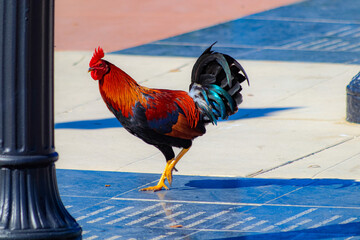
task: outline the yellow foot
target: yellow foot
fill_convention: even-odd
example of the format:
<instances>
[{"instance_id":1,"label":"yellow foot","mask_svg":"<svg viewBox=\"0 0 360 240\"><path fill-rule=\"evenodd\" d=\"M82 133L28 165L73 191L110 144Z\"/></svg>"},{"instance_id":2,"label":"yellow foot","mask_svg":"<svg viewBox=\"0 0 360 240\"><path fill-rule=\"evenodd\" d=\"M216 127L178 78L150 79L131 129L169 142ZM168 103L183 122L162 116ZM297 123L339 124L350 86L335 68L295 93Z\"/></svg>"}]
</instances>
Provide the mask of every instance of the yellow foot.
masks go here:
<instances>
[{"instance_id":1,"label":"yellow foot","mask_svg":"<svg viewBox=\"0 0 360 240\"><path fill-rule=\"evenodd\" d=\"M152 191L154 192L162 190L163 187L164 189L169 190L169 188L163 183L159 183L155 186L149 187L141 189L139 190L142 191Z\"/></svg>"}]
</instances>

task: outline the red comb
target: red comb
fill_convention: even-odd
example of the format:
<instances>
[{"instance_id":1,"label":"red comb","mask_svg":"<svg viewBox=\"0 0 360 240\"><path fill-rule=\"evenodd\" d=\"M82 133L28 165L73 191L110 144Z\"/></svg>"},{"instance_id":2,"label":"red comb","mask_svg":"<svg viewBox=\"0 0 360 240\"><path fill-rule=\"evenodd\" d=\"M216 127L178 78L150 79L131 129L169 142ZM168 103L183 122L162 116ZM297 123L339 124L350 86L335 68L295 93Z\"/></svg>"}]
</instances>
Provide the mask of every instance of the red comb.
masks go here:
<instances>
[{"instance_id":1,"label":"red comb","mask_svg":"<svg viewBox=\"0 0 360 240\"><path fill-rule=\"evenodd\" d=\"M102 48L100 46L96 49L95 47L95 51L91 60L89 64L89 66L91 66L95 64L101 59L104 57L104 53Z\"/></svg>"}]
</instances>

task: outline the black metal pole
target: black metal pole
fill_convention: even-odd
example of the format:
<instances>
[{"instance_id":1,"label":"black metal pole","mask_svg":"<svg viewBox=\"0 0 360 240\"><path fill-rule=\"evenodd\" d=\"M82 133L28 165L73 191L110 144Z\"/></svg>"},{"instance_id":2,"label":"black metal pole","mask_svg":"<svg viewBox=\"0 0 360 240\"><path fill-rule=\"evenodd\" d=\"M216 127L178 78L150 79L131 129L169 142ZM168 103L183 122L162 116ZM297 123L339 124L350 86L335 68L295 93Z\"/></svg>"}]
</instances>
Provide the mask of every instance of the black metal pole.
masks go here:
<instances>
[{"instance_id":1,"label":"black metal pole","mask_svg":"<svg viewBox=\"0 0 360 240\"><path fill-rule=\"evenodd\" d=\"M81 239L81 228L64 207L60 198L57 186L54 162L59 158L54 146L53 91L53 72L54 0L0 0L0 140L0 239Z\"/></svg>"}]
</instances>

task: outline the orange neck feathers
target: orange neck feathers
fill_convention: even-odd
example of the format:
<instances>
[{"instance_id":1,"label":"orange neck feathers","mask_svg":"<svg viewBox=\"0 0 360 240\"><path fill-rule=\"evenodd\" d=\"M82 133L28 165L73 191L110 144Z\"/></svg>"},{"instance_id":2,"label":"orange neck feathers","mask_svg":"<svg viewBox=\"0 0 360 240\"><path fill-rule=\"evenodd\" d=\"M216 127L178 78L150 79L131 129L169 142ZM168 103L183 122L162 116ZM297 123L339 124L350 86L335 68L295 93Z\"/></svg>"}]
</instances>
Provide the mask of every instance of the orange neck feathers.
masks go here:
<instances>
[{"instance_id":1,"label":"orange neck feathers","mask_svg":"<svg viewBox=\"0 0 360 240\"><path fill-rule=\"evenodd\" d=\"M102 97L107 105L111 105L116 111L121 111L123 116L127 118L129 115L133 116L132 110L136 103L138 102L143 105L146 103L146 100L141 93L142 87L126 73L114 65L109 63L110 70L108 74L104 75L104 77L100 80L99 85L100 92Z\"/></svg>"}]
</instances>

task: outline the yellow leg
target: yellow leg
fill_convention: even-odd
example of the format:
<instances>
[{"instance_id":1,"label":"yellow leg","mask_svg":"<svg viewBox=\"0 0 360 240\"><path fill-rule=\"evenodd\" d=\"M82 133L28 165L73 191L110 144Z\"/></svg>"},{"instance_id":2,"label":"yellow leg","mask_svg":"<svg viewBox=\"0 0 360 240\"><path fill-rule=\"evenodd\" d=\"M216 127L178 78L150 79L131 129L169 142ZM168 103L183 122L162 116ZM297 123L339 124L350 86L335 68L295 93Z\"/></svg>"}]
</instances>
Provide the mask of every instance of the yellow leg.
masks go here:
<instances>
[{"instance_id":1,"label":"yellow leg","mask_svg":"<svg viewBox=\"0 0 360 240\"><path fill-rule=\"evenodd\" d=\"M166 167L164 172L167 179L171 187L172 181L172 173L176 165L179 161L185 154L190 148L190 147L188 148L183 148L180 152L175 158L174 160L168 161L170 162L169 166Z\"/></svg>"},{"instance_id":2,"label":"yellow leg","mask_svg":"<svg viewBox=\"0 0 360 240\"><path fill-rule=\"evenodd\" d=\"M165 185L165 181L166 177L165 174L167 169L170 165L173 160L169 160L166 164L165 170L164 171L161 176L159 181L156 186L149 187L141 189L139 190L142 191L155 191L153 192L161 190L164 187L167 191L169 188Z\"/></svg>"},{"instance_id":3,"label":"yellow leg","mask_svg":"<svg viewBox=\"0 0 360 240\"><path fill-rule=\"evenodd\" d=\"M190 148L185 149L185 148L180 151L180 152L174 159L167 161L165 169L161 176L159 181L157 185L155 186L140 189L140 191L158 191L165 187L166 190L170 189L165 185L165 180L166 178L171 186L172 180L172 172L178 162Z\"/></svg>"}]
</instances>

